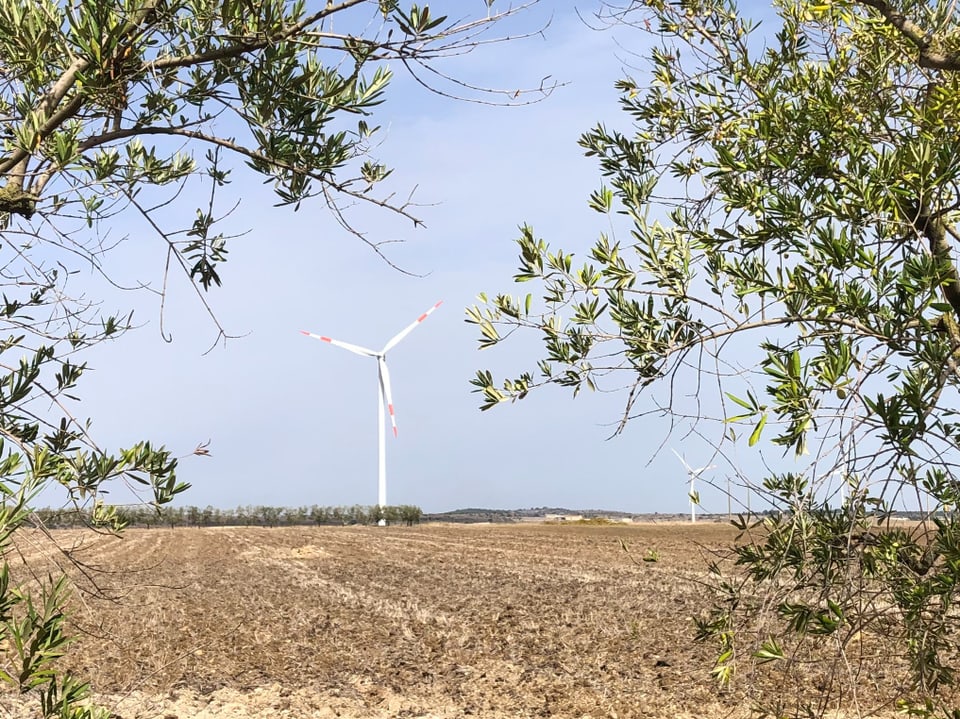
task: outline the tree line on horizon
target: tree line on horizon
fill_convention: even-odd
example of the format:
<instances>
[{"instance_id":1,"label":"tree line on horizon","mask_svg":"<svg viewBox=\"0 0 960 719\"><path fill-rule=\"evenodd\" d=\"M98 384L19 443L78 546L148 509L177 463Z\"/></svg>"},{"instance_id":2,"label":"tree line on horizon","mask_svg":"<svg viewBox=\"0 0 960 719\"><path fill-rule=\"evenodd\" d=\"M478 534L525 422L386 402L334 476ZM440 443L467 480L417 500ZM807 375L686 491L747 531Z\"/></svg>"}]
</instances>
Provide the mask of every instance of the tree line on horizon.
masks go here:
<instances>
[{"instance_id":1,"label":"tree line on horizon","mask_svg":"<svg viewBox=\"0 0 960 719\"><path fill-rule=\"evenodd\" d=\"M279 507L262 505L239 506L233 509L223 509L210 506L165 506L158 509L147 505L131 505L118 508L118 521L125 527L204 527L251 526L270 527L322 525L326 526L377 525L382 518L387 524L412 526L420 523L424 513L420 507L412 505L397 505L381 507L377 505ZM38 525L51 529L80 528L96 523L93 510L78 510L71 508L39 508L34 511L34 520Z\"/></svg>"}]
</instances>

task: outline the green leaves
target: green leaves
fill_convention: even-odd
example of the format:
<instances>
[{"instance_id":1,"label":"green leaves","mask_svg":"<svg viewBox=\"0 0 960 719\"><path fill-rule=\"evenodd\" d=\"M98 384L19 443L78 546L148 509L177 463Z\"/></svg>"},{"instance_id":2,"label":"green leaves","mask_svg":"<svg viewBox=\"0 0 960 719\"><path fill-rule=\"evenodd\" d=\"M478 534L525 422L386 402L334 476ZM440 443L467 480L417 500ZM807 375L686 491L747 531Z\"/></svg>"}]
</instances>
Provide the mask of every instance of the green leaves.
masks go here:
<instances>
[{"instance_id":1,"label":"green leaves","mask_svg":"<svg viewBox=\"0 0 960 719\"><path fill-rule=\"evenodd\" d=\"M432 17L428 6L419 7L414 3L408 12L404 13L398 10L393 14L393 19L404 33L418 39L439 27L447 20L446 16L434 18Z\"/></svg>"},{"instance_id":2,"label":"green leaves","mask_svg":"<svg viewBox=\"0 0 960 719\"><path fill-rule=\"evenodd\" d=\"M42 717L69 717L73 719L105 719L110 713L94 706L81 704L89 695L89 686L74 679L69 673L61 674L56 662L65 654L71 640L65 631L64 605L69 601L70 591L66 577L62 576L55 580L49 577L45 581L37 603L26 591L10 585L8 566L4 562L0 568L0 640L5 640L10 649L13 661L10 672L0 669L0 682L7 683L22 693L38 690Z\"/></svg>"},{"instance_id":3,"label":"green leaves","mask_svg":"<svg viewBox=\"0 0 960 719\"><path fill-rule=\"evenodd\" d=\"M41 606L35 606L30 596L13 591L13 600L24 605L25 610L21 619L5 622L4 633L9 636L19 661L19 667L15 676L0 672L0 680L9 682L23 692L36 688L55 679L56 675L53 663L62 656L69 641L63 631L64 616L61 609L68 593L66 577L62 577L46 588L41 597Z\"/></svg>"},{"instance_id":4,"label":"green leaves","mask_svg":"<svg viewBox=\"0 0 960 719\"><path fill-rule=\"evenodd\" d=\"M602 213L607 213L611 212L613 205L614 195L612 190L606 186L602 186L599 190L594 191L591 195L588 204L590 208Z\"/></svg>"},{"instance_id":5,"label":"green leaves","mask_svg":"<svg viewBox=\"0 0 960 719\"><path fill-rule=\"evenodd\" d=\"M504 381L502 391L496 387L492 376L489 372L479 371L474 379L469 383L477 388L471 391L482 393L483 399L481 410L485 411L503 402L523 399L534 385L532 374L525 373L516 379Z\"/></svg>"},{"instance_id":6,"label":"green leaves","mask_svg":"<svg viewBox=\"0 0 960 719\"><path fill-rule=\"evenodd\" d=\"M772 661L778 661L786 658L784 651L774 638L769 638L761 644L760 648L753 655L760 663L764 663Z\"/></svg>"},{"instance_id":7,"label":"green leaves","mask_svg":"<svg viewBox=\"0 0 960 719\"><path fill-rule=\"evenodd\" d=\"M748 441L748 445L752 447L758 443L761 437L762 432L767 420L768 415L765 412L761 417L755 428L751 434Z\"/></svg>"},{"instance_id":8,"label":"green leaves","mask_svg":"<svg viewBox=\"0 0 960 719\"><path fill-rule=\"evenodd\" d=\"M764 427L765 427L768 417L766 410L766 406L760 404L752 392L748 391L746 401L728 392L724 393L726 397L749 412L728 417L724 421L727 423L735 423L747 419L752 419L759 414L760 418L750 436L748 442L748 446L752 447L759 442Z\"/></svg>"}]
</instances>

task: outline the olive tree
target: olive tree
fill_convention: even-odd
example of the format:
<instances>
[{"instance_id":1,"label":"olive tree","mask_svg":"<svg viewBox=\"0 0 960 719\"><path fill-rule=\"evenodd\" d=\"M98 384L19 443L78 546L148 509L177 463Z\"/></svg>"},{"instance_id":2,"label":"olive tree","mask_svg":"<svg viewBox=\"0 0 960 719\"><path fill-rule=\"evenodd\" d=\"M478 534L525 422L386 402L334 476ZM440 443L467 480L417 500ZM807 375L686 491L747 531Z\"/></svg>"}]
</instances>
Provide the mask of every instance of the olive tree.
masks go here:
<instances>
[{"instance_id":1,"label":"olive tree","mask_svg":"<svg viewBox=\"0 0 960 719\"><path fill-rule=\"evenodd\" d=\"M599 164L602 181L588 205L609 219L602 234L571 252L554 248L527 225L520 230L518 282L536 286L531 293L485 295L467 313L485 349L529 330L542 337L542 357L503 381L485 369L473 381L485 409L518 399L545 385L622 390L625 402L618 430L651 416L668 416L674 432L696 432L711 441L720 457L757 457L752 466L770 468L750 481L775 513L736 520L741 533L728 563L716 562L713 599L697 622L698 637L715 643L717 680L755 694L757 708L771 716L819 716L838 707L864 714L896 704L918 714L956 716L956 669L960 646L960 525L956 511L960 502L960 275L956 264L960 229L960 11L952 0L778 0L772 8L726 0L638 0L600 15L637 33L634 74L617 82L627 129L596 125L579 143ZM919 523L899 522L894 513L916 510Z\"/></svg>"},{"instance_id":2,"label":"olive tree","mask_svg":"<svg viewBox=\"0 0 960 719\"><path fill-rule=\"evenodd\" d=\"M498 12L489 0L469 8L455 2L456 21L423 5L373 0L0 0L0 441L0 690L38 694L43 716L82 717L98 713L80 702L87 687L55 668L69 640L63 624L69 588L62 575L34 583L10 572L16 537L28 526L43 531L43 516L32 512L39 494L53 487L95 527L118 532L124 516L105 501L110 486L124 484L158 508L188 488L177 476L177 457L149 441L116 450L97 444L89 422L74 415L72 407L85 369L84 350L131 328L130 314L106 314L73 275L89 267L111 281L110 254L120 218L146 228L167 251L166 267L143 269L157 276L161 307L170 272L183 272L205 307L204 293L220 285L229 241L216 227L238 200L229 183L235 171L272 185L278 203L295 210L305 203L323 203L346 231L381 253L381 245L352 220L351 208L374 208L419 223L409 198L377 190L391 171L372 154L380 140L374 112L386 97L392 68L401 67L439 94L507 104L543 96L547 88L490 95L448 75L435 61L497 40L484 34L496 22L525 8L525 4Z\"/></svg>"}]
</instances>

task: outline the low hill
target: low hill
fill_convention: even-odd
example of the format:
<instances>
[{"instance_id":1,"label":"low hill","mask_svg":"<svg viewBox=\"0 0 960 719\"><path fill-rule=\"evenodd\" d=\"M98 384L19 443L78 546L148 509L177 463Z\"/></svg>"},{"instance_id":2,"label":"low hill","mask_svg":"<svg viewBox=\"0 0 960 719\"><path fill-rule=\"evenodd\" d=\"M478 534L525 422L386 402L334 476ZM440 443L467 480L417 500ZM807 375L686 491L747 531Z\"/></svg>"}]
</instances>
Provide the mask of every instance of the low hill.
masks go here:
<instances>
[{"instance_id":1,"label":"low hill","mask_svg":"<svg viewBox=\"0 0 960 719\"><path fill-rule=\"evenodd\" d=\"M589 509L585 510L556 507L534 507L536 508L515 509L464 508L440 513L425 513L421 521L429 521L464 523L490 522L495 523L506 523L536 520L542 520L549 515L568 516L579 516L585 519L604 518L615 520L640 518L640 515L622 511ZM656 515L665 518L667 515Z\"/></svg>"}]
</instances>

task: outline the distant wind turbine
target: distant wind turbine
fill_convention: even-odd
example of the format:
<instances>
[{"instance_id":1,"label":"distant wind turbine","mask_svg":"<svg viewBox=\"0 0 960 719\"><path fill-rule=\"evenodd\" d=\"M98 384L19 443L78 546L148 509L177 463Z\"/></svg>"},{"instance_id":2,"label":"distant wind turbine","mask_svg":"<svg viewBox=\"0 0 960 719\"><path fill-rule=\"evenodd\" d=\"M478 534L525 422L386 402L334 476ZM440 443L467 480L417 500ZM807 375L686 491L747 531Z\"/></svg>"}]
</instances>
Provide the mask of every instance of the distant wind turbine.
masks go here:
<instances>
[{"instance_id":1,"label":"distant wind turbine","mask_svg":"<svg viewBox=\"0 0 960 719\"><path fill-rule=\"evenodd\" d=\"M827 490L833 490L832 481L834 477L840 477L839 490L840 509L843 507L846 501L846 491L848 475L843 469L834 469L821 475L817 478L818 485L822 486L823 481L827 479Z\"/></svg>"},{"instance_id":2,"label":"distant wind turbine","mask_svg":"<svg viewBox=\"0 0 960 719\"><path fill-rule=\"evenodd\" d=\"M379 392L378 397L378 504L382 510L386 505L385 434L385 407L388 412L395 438L398 433L393 404L389 374L386 362L386 354L441 305L443 301L439 301L408 326L389 340L380 352L301 330L303 334L363 356L375 358L378 363ZM385 524L385 520L381 517L380 524Z\"/></svg>"},{"instance_id":3,"label":"distant wind turbine","mask_svg":"<svg viewBox=\"0 0 960 719\"><path fill-rule=\"evenodd\" d=\"M675 449L671 448L672 451L682 463L688 475L690 484L689 492L691 507L691 521L693 524L696 520L695 481L702 473L716 468L716 465L710 465L695 469L691 468L684 458Z\"/></svg>"}]
</instances>

